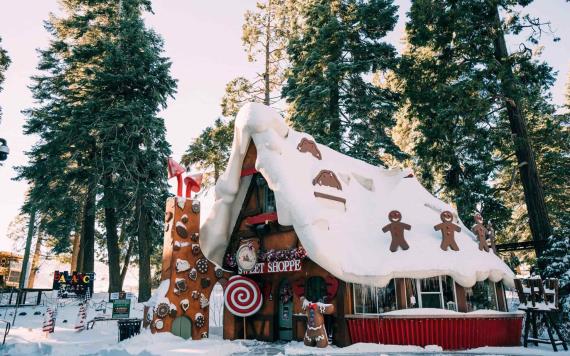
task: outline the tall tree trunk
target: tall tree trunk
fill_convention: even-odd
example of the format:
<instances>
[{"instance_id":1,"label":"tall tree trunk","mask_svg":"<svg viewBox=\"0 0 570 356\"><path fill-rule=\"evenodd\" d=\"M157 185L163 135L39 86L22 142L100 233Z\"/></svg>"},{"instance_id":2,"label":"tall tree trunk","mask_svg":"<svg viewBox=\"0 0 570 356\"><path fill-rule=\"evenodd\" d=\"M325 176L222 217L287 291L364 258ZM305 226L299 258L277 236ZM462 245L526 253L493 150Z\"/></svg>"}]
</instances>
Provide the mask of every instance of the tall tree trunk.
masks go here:
<instances>
[{"instance_id":1,"label":"tall tree trunk","mask_svg":"<svg viewBox=\"0 0 570 356\"><path fill-rule=\"evenodd\" d=\"M95 226L96 194L96 185L95 178L93 175L89 180L86 194L82 220L81 239L80 245L81 247L81 272L85 273L90 272L94 272L94 264L95 234Z\"/></svg>"},{"instance_id":2,"label":"tall tree trunk","mask_svg":"<svg viewBox=\"0 0 570 356\"><path fill-rule=\"evenodd\" d=\"M73 238L72 255L70 266L70 272L77 271L79 255L80 245L80 235L79 233L75 233Z\"/></svg>"},{"instance_id":3,"label":"tall tree trunk","mask_svg":"<svg viewBox=\"0 0 570 356\"><path fill-rule=\"evenodd\" d=\"M79 266L81 266L80 257L81 243L80 245L81 239L81 232L80 234L81 226L81 214L78 214L76 221L76 225L74 230L74 234L72 251L72 255L70 269L71 272L78 271Z\"/></svg>"},{"instance_id":4,"label":"tall tree trunk","mask_svg":"<svg viewBox=\"0 0 570 356\"><path fill-rule=\"evenodd\" d=\"M500 29L501 22L498 7L494 7L496 24L499 31L494 44L496 58L502 65L501 87L505 101L511 131L514 142L515 152L519 166L519 171L523 187L526 206L528 211L529 223L533 239L536 243L536 254L539 258L543 252L543 243L553 233L546 207L544 193L529 138L525 120L521 111L516 88L515 77L509 60L509 56L505 41L504 34Z\"/></svg>"},{"instance_id":5,"label":"tall tree trunk","mask_svg":"<svg viewBox=\"0 0 570 356\"><path fill-rule=\"evenodd\" d=\"M29 275L28 281L27 288L33 288L36 274L39 266L41 255L41 250L43 238L43 232L42 230L38 230L37 239L32 260L30 272L30 277Z\"/></svg>"},{"instance_id":6,"label":"tall tree trunk","mask_svg":"<svg viewBox=\"0 0 570 356\"><path fill-rule=\"evenodd\" d=\"M271 28L271 11L272 10L268 9L267 22L266 27L265 50L265 62L264 85L264 104L268 106L271 104L270 99L270 73L269 75L270 69L270 50ZM270 2L267 6L271 6Z\"/></svg>"},{"instance_id":7,"label":"tall tree trunk","mask_svg":"<svg viewBox=\"0 0 570 356\"><path fill-rule=\"evenodd\" d=\"M144 199L142 189L138 189L136 203L136 213L138 246L139 264L139 302L145 302L151 297L151 279L150 256L150 251L151 245L150 241L148 212L144 204Z\"/></svg>"},{"instance_id":8,"label":"tall tree trunk","mask_svg":"<svg viewBox=\"0 0 570 356\"><path fill-rule=\"evenodd\" d=\"M25 249L19 283L19 288L24 288L28 269L29 258L31 246L31 242L34 234L35 226L35 221L36 213L35 208L32 207L31 209L28 226L28 230Z\"/></svg>"},{"instance_id":9,"label":"tall tree trunk","mask_svg":"<svg viewBox=\"0 0 570 356\"><path fill-rule=\"evenodd\" d=\"M333 82L330 86L330 95L329 99L328 108L330 119L330 127L329 125L331 140L331 148L339 152L341 148L342 136L342 132L340 116L339 97L339 82Z\"/></svg>"},{"instance_id":10,"label":"tall tree trunk","mask_svg":"<svg viewBox=\"0 0 570 356\"><path fill-rule=\"evenodd\" d=\"M106 206L104 210L105 218L106 237L109 269L109 287L108 292L117 292L121 291L121 282L120 253L117 230L118 225L115 208ZM105 195L108 195L108 191L106 191Z\"/></svg>"},{"instance_id":11,"label":"tall tree trunk","mask_svg":"<svg viewBox=\"0 0 570 356\"><path fill-rule=\"evenodd\" d=\"M125 255L120 277L120 282L121 290L123 287L125 278L128 271L129 266L132 253L132 249L134 248L134 244L133 239L129 239L127 251Z\"/></svg>"}]
</instances>

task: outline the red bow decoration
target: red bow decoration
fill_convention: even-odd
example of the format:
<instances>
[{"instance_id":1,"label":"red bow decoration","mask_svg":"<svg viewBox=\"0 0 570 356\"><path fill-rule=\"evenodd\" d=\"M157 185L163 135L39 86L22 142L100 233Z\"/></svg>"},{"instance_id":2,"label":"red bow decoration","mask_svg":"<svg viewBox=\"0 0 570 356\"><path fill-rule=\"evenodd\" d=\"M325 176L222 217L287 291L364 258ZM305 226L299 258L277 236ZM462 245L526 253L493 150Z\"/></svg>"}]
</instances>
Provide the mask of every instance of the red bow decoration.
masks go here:
<instances>
[{"instance_id":1,"label":"red bow decoration","mask_svg":"<svg viewBox=\"0 0 570 356\"><path fill-rule=\"evenodd\" d=\"M168 179L175 177L177 178L177 196L182 196L182 175L186 170L178 163L171 158L169 156L168 161Z\"/></svg>"}]
</instances>

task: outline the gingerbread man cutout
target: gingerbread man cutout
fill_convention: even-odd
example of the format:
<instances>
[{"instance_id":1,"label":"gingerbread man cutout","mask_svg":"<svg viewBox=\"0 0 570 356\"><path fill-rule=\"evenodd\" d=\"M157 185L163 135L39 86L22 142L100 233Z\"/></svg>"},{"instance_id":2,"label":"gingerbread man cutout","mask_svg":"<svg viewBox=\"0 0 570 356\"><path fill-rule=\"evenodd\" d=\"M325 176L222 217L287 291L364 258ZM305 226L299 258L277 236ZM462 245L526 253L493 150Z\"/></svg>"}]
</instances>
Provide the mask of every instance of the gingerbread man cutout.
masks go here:
<instances>
[{"instance_id":1,"label":"gingerbread man cutout","mask_svg":"<svg viewBox=\"0 0 570 356\"><path fill-rule=\"evenodd\" d=\"M391 222L383 227L382 230L385 234L388 231L390 231L392 238L390 249L391 252L396 252L399 246L404 250L409 249L409 246L405 240L404 235L404 230L411 230L411 226L407 224L401 222L402 216L400 212L396 210L394 210L389 213L388 217Z\"/></svg>"},{"instance_id":2,"label":"gingerbread man cutout","mask_svg":"<svg viewBox=\"0 0 570 356\"><path fill-rule=\"evenodd\" d=\"M304 339L304 345L309 346L315 346L321 348L328 347L328 338L324 323L324 314L333 314L335 309L333 304L313 303L301 296L302 309L305 311L307 318L307 327Z\"/></svg>"},{"instance_id":3,"label":"gingerbread man cutout","mask_svg":"<svg viewBox=\"0 0 570 356\"><path fill-rule=\"evenodd\" d=\"M474 217L475 223L471 229L473 233L477 235L479 243L479 250L489 252L489 247L486 239L488 231L486 227L483 224L483 217L478 212Z\"/></svg>"},{"instance_id":4,"label":"gingerbread man cutout","mask_svg":"<svg viewBox=\"0 0 570 356\"><path fill-rule=\"evenodd\" d=\"M434 226L434 230L437 231L441 230L442 234L442 242L440 246L442 250L447 251L448 247L455 251L459 251L459 247L457 245L455 241L454 234L456 232L460 232L461 228L457 225L452 222L453 218L452 212L447 211L443 211L440 216L442 223Z\"/></svg>"}]
</instances>

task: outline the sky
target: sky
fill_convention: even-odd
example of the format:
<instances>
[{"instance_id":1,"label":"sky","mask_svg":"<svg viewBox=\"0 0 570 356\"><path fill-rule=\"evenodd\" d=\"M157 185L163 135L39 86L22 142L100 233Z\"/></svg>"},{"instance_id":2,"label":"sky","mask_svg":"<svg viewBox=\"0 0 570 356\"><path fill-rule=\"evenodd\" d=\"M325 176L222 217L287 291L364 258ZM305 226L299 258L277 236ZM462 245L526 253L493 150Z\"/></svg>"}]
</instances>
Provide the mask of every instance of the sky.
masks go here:
<instances>
[{"instance_id":1,"label":"sky","mask_svg":"<svg viewBox=\"0 0 570 356\"><path fill-rule=\"evenodd\" d=\"M227 82L238 76L252 77L256 72L258 65L247 62L241 41L241 29L244 11L255 8L255 0L152 0L154 15L146 15L146 22L162 36L165 42L165 54L172 59L172 76L178 80L177 93L162 113L167 130L167 139L172 147L174 158L178 160L194 138L221 114L220 102ZM45 49L49 43L49 37L42 25L51 12L58 12L58 0L20 0L2 2L0 12L0 35L3 48L7 50L12 60L0 99L3 115L0 125L0 136L8 141L11 152L9 158L0 169L0 250L11 250L12 242L5 236L9 223L17 215L24 199L27 183L12 181L15 174L13 167L27 163L25 153L35 142L37 138L23 135L22 128L25 118L21 111L34 105L29 88L31 75L35 73L38 60L36 49ZM554 44L546 35L542 56L558 73L558 79L552 91L554 103L562 104L564 99L564 89L570 66L570 23L567 16L570 11L570 5L563 0L536 0L528 9L532 14L551 21L553 30L562 40ZM396 0L399 8L400 19L395 29L388 37L388 41L399 47L404 28L405 14L410 5L410 0Z\"/></svg>"}]
</instances>

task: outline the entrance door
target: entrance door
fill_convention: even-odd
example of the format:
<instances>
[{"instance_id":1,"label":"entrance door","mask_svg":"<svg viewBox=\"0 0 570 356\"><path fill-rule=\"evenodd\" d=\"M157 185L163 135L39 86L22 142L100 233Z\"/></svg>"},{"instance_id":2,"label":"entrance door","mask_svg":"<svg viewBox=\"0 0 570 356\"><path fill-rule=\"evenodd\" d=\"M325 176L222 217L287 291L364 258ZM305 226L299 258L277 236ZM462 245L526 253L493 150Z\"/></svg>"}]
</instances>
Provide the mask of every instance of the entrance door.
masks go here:
<instances>
[{"instance_id":1,"label":"entrance door","mask_svg":"<svg viewBox=\"0 0 570 356\"><path fill-rule=\"evenodd\" d=\"M279 287L279 308L278 312L279 328L279 339L288 341L292 340L293 333L292 332L292 314L293 309L292 298L292 290L290 285L288 281L284 279L281 283Z\"/></svg>"},{"instance_id":2,"label":"entrance door","mask_svg":"<svg viewBox=\"0 0 570 356\"><path fill-rule=\"evenodd\" d=\"M173 321L171 331L174 335L179 336L185 339L189 339L191 336L191 329L192 325L191 321L188 317L184 316L179 316Z\"/></svg>"}]
</instances>

